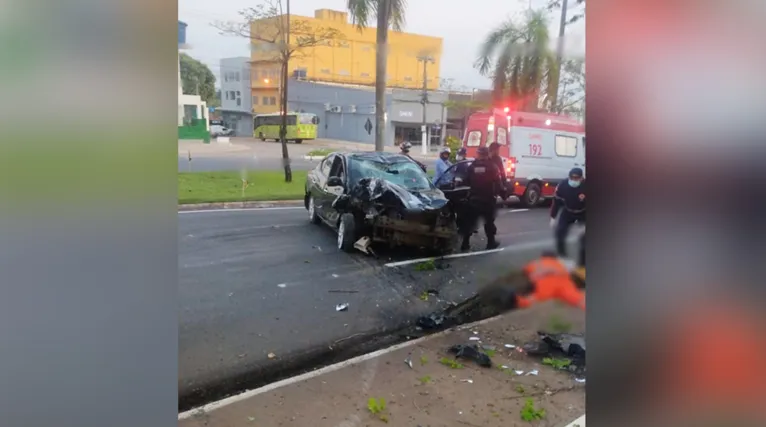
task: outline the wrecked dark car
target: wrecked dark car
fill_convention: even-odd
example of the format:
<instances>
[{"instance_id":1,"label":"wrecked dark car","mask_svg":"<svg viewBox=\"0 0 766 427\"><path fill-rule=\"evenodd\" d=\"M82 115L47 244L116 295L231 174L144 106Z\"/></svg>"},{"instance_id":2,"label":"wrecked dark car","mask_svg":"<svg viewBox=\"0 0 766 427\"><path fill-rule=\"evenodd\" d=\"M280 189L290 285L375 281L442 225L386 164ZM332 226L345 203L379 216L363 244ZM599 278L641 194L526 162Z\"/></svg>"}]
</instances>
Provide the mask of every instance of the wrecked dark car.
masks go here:
<instances>
[{"instance_id":1,"label":"wrecked dark car","mask_svg":"<svg viewBox=\"0 0 766 427\"><path fill-rule=\"evenodd\" d=\"M416 162L401 154L368 152L353 153L333 153L324 158L317 167L308 173L305 191L305 205L311 221L316 224L326 223L338 232L338 248L351 253L355 248L366 252L372 242L383 243L391 247L400 246L409 246L444 252L452 251L457 237L457 228L453 209L443 192L436 188Z\"/></svg>"}]
</instances>

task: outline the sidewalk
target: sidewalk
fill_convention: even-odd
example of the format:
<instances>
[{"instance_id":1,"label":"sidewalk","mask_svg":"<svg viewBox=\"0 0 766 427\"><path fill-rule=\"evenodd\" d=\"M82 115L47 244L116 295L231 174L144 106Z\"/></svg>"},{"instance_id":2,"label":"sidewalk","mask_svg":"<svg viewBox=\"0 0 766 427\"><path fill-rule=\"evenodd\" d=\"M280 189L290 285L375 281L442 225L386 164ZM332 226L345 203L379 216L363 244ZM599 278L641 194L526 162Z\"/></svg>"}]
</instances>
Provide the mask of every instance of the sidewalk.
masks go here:
<instances>
[{"instance_id":1,"label":"sidewalk","mask_svg":"<svg viewBox=\"0 0 766 427\"><path fill-rule=\"evenodd\" d=\"M307 140L302 143L306 145L353 151L374 151L374 145L365 143L364 143L321 138L314 140ZM424 156L421 152L420 146L413 146L410 153L413 157L423 159L435 159L438 157L438 153L433 146L430 152ZM399 147L393 146L385 146L384 148L386 152L397 153L400 151Z\"/></svg>"},{"instance_id":2,"label":"sidewalk","mask_svg":"<svg viewBox=\"0 0 766 427\"><path fill-rule=\"evenodd\" d=\"M244 152L252 150L247 145L237 144L234 139L230 139L232 143L220 143L213 139L208 145L199 140L179 140L178 145L178 154L185 156L191 152L192 157L199 155L201 156L206 155L225 154L237 152Z\"/></svg>"},{"instance_id":3,"label":"sidewalk","mask_svg":"<svg viewBox=\"0 0 766 427\"><path fill-rule=\"evenodd\" d=\"M409 342L261 388L179 415L179 427L288 426L336 427L369 426L442 426L496 426L513 427L541 425L559 427L574 425L584 426L585 384L576 382L571 374L556 371L515 349L507 348L506 344L519 346L536 338L536 330L547 329L551 323L570 324L573 332L585 331L585 312L547 303L528 310L515 312ZM469 360L461 360L462 367L442 364L455 359L446 351L451 345L476 342L497 349L492 356L493 368L484 368ZM531 398L535 409L545 410L544 420L529 422L521 419L522 409ZM385 408L374 416L368 407L369 398L385 399ZM412 361L412 369L405 362L406 358ZM538 375L527 373L537 369ZM521 376L514 371L524 371Z\"/></svg>"}]
</instances>

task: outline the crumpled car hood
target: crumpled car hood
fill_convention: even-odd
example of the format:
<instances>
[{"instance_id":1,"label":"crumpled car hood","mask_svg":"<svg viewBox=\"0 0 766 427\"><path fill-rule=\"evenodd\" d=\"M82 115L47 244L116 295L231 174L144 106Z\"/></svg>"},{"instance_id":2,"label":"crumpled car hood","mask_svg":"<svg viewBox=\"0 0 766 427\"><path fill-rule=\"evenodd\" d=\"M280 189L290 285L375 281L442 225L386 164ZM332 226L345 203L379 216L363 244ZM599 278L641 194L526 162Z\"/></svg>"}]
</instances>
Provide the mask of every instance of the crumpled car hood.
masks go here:
<instances>
[{"instance_id":1,"label":"crumpled car hood","mask_svg":"<svg viewBox=\"0 0 766 427\"><path fill-rule=\"evenodd\" d=\"M333 203L333 208L342 211L349 211L353 205L368 213L378 210L374 207L393 208L404 214L426 214L439 212L447 206L448 200L440 190L435 189L419 192L411 192L403 187L385 180L374 178L363 178L346 194L339 196Z\"/></svg>"},{"instance_id":2,"label":"crumpled car hood","mask_svg":"<svg viewBox=\"0 0 766 427\"><path fill-rule=\"evenodd\" d=\"M380 203L384 205L393 206L400 204L408 211L413 211L418 212L439 210L443 208L447 205L448 201L442 192L436 189L431 189L427 191L417 192L412 192L403 187L385 180L374 178L363 178L349 191L349 196L364 202Z\"/></svg>"}]
</instances>

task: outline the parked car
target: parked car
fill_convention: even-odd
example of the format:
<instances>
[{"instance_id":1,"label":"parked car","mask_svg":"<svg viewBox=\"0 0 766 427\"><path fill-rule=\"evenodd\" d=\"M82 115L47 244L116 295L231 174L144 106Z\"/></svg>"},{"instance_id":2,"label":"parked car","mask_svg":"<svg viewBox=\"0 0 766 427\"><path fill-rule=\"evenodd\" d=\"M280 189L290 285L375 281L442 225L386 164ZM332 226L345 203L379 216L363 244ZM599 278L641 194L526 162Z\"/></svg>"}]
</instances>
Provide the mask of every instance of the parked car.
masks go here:
<instances>
[{"instance_id":1,"label":"parked car","mask_svg":"<svg viewBox=\"0 0 766 427\"><path fill-rule=\"evenodd\" d=\"M233 134L233 130L226 127L222 125L211 125L210 128L210 133L212 137L225 136L230 136Z\"/></svg>"},{"instance_id":2,"label":"parked car","mask_svg":"<svg viewBox=\"0 0 766 427\"><path fill-rule=\"evenodd\" d=\"M339 249L349 252L354 250L355 242L366 236L372 242L385 243L392 247L404 245L448 252L454 245L457 235L454 212L445 194L434 186L418 164L404 155L391 153L366 152L362 153L333 153L325 157L316 168L309 172L305 187L305 204L311 222L315 224L325 223L338 232L337 245Z\"/></svg>"}]
</instances>

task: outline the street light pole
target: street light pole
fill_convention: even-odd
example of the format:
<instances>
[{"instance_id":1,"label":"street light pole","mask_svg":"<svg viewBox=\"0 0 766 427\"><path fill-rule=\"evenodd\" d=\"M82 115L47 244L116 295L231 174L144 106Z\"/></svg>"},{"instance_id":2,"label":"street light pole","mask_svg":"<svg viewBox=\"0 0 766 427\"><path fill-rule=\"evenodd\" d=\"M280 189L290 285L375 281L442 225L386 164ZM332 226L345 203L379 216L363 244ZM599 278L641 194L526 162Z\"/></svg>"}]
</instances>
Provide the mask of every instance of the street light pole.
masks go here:
<instances>
[{"instance_id":1,"label":"street light pole","mask_svg":"<svg viewBox=\"0 0 766 427\"><path fill-rule=\"evenodd\" d=\"M433 57L426 55L421 55L416 59L423 62L423 90L421 102L423 111L422 116L422 125L421 129L422 137L422 142L421 151L423 155L427 155L429 148L427 118L428 91L427 84L427 63L436 63Z\"/></svg>"}]
</instances>

